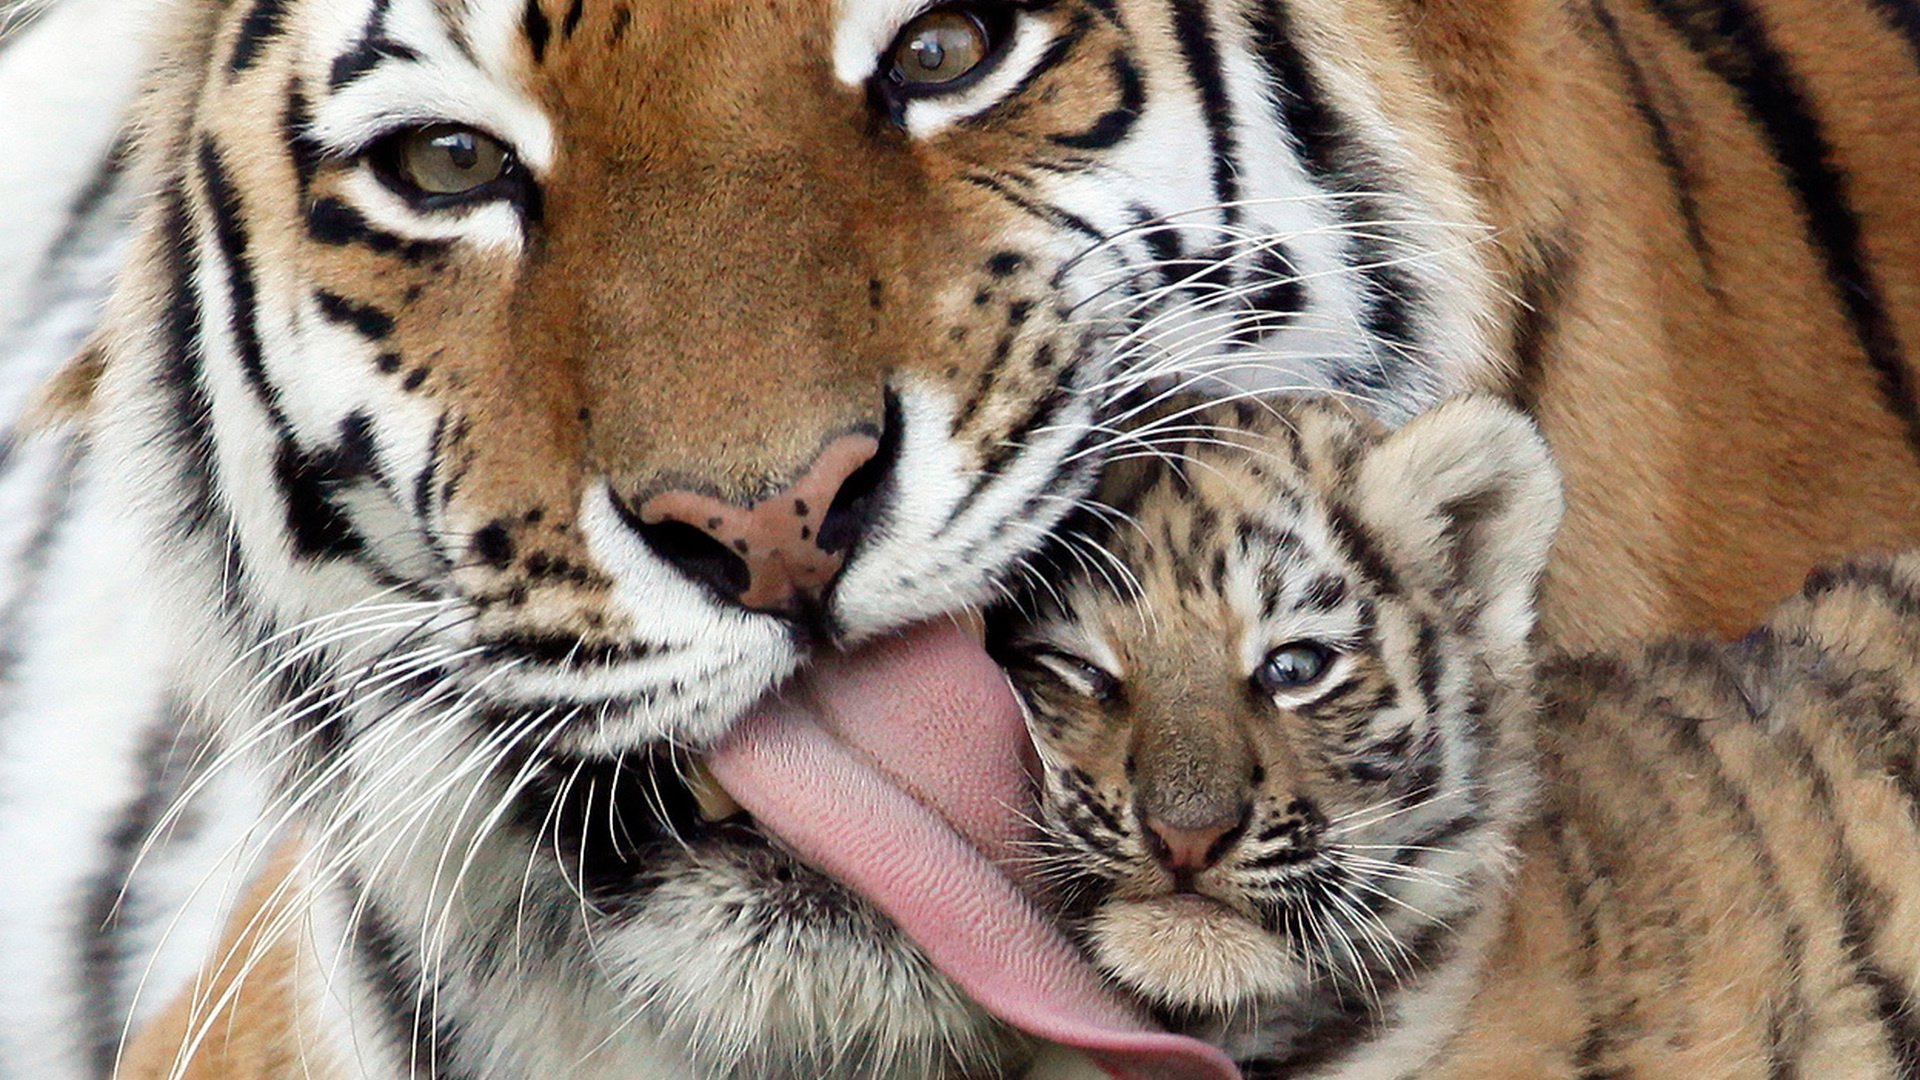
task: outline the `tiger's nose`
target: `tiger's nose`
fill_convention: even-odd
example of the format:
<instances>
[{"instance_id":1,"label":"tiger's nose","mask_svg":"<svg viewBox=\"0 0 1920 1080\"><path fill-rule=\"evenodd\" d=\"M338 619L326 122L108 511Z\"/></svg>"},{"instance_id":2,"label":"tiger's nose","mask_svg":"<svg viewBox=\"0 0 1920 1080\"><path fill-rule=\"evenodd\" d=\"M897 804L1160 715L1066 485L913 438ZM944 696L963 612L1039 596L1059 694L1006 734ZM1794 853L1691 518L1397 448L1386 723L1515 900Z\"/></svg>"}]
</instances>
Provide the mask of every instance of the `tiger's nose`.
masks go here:
<instances>
[{"instance_id":1,"label":"tiger's nose","mask_svg":"<svg viewBox=\"0 0 1920 1080\"><path fill-rule=\"evenodd\" d=\"M1215 865L1239 836L1245 821L1244 808L1237 808L1230 813L1199 824L1175 825L1157 816L1146 816L1142 822L1147 848L1161 864L1178 875L1197 873Z\"/></svg>"},{"instance_id":2,"label":"tiger's nose","mask_svg":"<svg viewBox=\"0 0 1920 1080\"><path fill-rule=\"evenodd\" d=\"M707 494L684 490L668 491L649 498L638 508L638 528L653 549L687 576L716 588L748 609L773 612L795 612L803 597L818 597L842 570L849 550L868 526L884 463L879 460L880 442L866 434L852 434L833 439L794 484L779 494L745 507Z\"/></svg>"}]
</instances>

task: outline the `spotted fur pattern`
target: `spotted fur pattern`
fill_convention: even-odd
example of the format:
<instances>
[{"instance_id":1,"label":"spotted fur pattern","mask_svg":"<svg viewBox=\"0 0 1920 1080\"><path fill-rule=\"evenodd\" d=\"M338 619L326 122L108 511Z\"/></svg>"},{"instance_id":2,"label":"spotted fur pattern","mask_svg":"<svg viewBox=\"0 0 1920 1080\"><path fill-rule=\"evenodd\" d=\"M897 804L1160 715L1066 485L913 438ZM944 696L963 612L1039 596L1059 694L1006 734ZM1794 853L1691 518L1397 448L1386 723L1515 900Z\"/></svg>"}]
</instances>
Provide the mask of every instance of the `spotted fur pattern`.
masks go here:
<instances>
[{"instance_id":1,"label":"spotted fur pattern","mask_svg":"<svg viewBox=\"0 0 1920 1080\"><path fill-rule=\"evenodd\" d=\"M1116 485L1110 523L1081 533L1082 558L996 634L1027 703L1044 767L1045 869L1095 959L1171 1021L1228 1046L1256 1078L1359 1078L1920 1076L1915 888L1920 862L1920 556L1866 560L1819 571L1759 629L1732 645L1682 639L1626 656L1530 659L1533 589L1559 514L1554 471L1530 425L1504 409L1464 400L1385 437L1322 407L1198 416L1221 434L1159 447L1165 457ZM1171 858L1155 830L1214 806L1230 825L1202 863ZM1277 690L1259 675L1267 656L1306 641L1328 649L1324 674Z\"/></svg>"}]
</instances>

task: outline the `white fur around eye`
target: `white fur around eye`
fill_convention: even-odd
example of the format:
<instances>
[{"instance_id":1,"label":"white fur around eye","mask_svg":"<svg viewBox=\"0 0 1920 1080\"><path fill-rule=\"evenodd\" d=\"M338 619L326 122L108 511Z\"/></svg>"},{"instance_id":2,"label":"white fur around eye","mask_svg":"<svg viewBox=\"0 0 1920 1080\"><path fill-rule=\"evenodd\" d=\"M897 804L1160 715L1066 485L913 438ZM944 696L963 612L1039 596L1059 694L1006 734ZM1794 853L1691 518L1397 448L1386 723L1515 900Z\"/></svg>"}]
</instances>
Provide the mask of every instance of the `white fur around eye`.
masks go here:
<instances>
[{"instance_id":1,"label":"white fur around eye","mask_svg":"<svg viewBox=\"0 0 1920 1080\"><path fill-rule=\"evenodd\" d=\"M842 0L835 37L833 61L836 79L848 87L858 87L875 74L879 60L904 26L930 6L927 0Z\"/></svg>"},{"instance_id":2,"label":"white fur around eye","mask_svg":"<svg viewBox=\"0 0 1920 1080\"><path fill-rule=\"evenodd\" d=\"M1037 654L1033 659L1053 673L1077 693L1092 697L1102 696L1103 688L1100 684L1103 678L1113 684L1118 684L1118 677L1089 661L1061 653L1044 652Z\"/></svg>"}]
</instances>

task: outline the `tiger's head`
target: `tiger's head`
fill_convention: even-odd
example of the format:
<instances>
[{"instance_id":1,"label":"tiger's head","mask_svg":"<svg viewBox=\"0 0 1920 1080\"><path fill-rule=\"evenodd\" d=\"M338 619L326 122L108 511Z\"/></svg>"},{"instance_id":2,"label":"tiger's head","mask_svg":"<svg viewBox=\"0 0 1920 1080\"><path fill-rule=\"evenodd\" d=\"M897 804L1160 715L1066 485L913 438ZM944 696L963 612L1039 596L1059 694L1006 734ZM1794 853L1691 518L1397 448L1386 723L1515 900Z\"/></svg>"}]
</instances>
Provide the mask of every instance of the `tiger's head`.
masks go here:
<instances>
[{"instance_id":1,"label":"tiger's head","mask_svg":"<svg viewBox=\"0 0 1920 1080\"><path fill-rule=\"evenodd\" d=\"M1286 388L1348 394L1397 420L1486 375L1487 286L1475 217L1406 48L1390 46L1393 3L1202 4L1193 0L683 0L193 0L174 11L140 120L140 159L153 193L112 317L99 439L178 593L228 746L267 765L349 920L405 947L369 949L399 992L514 1021L449 1051L464 1060L548 1061L490 1044L554 1044L591 1057L658 1035L702 1074L918 1076L982 1067L1018 1050L870 906L735 808L702 760L765 695L842 650L997 597L1128 440L1139 396L1173 384L1221 396ZM901 701L972 700L985 727L1014 714L985 658L945 640L939 685ZM932 654L909 644L865 686L883 700ZM558 989L531 1006L521 997L531 971ZM976 766L1017 781L1012 753ZM833 699L831 673L805 692Z\"/></svg>"},{"instance_id":2,"label":"tiger's head","mask_svg":"<svg viewBox=\"0 0 1920 1080\"><path fill-rule=\"evenodd\" d=\"M1187 1027L1252 1053L1270 1053L1310 1025L1366 1018L1385 995L1413 991L1461 942L1506 879L1509 847L1531 789L1533 594L1561 513L1558 476L1532 423L1502 405L1467 397L1442 405L1389 436L1333 406L1289 404L1272 413L1215 406L1188 420L1200 435L1166 439L1150 464L1113 472L1104 526L1064 534L1062 566L1024 616L996 625L994 643L1024 698L1043 765L1044 874L1072 909L1085 946L1109 975Z\"/></svg>"}]
</instances>

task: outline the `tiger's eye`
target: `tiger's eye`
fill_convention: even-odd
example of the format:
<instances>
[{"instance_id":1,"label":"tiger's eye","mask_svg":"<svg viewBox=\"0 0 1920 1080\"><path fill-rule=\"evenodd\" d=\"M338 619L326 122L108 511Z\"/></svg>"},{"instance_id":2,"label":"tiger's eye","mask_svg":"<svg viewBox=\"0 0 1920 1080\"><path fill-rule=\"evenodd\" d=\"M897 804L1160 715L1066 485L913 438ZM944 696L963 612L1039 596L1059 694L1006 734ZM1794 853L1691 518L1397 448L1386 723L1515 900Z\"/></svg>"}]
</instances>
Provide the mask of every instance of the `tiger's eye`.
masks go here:
<instances>
[{"instance_id":1,"label":"tiger's eye","mask_svg":"<svg viewBox=\"0 0 1920 1080\"><path fill-rule=\"evenodd\" d=\"M432 195L457 195L467 193L499 179L505 172L509 162L508 150L498 141L473 129L450 124L433 124L411 130L402 135L395 150L397 171L402 179L421 192Z\"/></svg>"},{"instance_id":2,"label":"tiger's eye","mask_svg":"<svg viewBox=\"0 0 1920 1080\"><path fill-rule=\"evenodd\" d=\"M1276 649L1269 653L1255 674L1255 680L1263 691L1270 693L1298 690L1311 685L1324 675L1331 662L1331 653L1325 647L1312 642L1295 642Z\"/></svg>"},{"instance_id":3,"label":"tiger's eye","mask_svg":"<svg viewBox=\"0 0 1920 1080\"><path fill-rule=\"evenodd\" d=\"M936 86L952 82L975 70L986 59L991 47L989 32L979 18L964 10L940 9L921 15L906 26L894 45L892 59L892 76L897 83L912 86Z\"/></svg>"}]
</instances>

